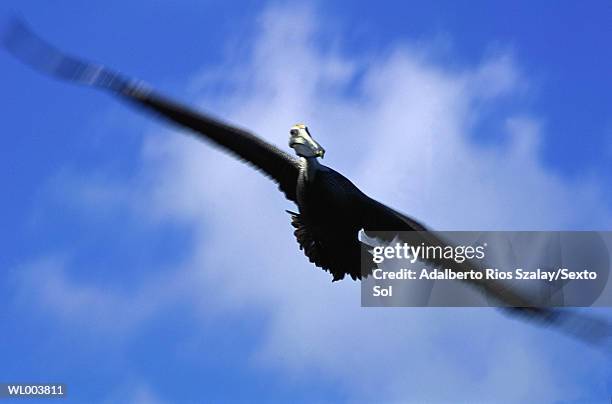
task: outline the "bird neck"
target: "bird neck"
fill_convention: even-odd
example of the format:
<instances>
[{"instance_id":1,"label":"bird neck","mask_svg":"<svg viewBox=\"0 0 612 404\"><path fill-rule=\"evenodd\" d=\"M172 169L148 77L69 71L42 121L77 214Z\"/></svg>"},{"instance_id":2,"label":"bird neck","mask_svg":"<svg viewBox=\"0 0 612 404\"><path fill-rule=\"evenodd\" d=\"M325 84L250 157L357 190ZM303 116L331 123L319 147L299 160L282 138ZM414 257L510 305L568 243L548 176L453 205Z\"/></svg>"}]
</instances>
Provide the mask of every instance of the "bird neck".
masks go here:
<instances>
[{"instance_id":1,"label":"bird neck","mask_svg":"<svg viewBox=\"0 0 612 404\"><path fill-rule=\"evenodd\" d=\"M315 179L317 172L321 169L321 165L318 161L318 157L302 157L302 159L306 167L306 177L307 181L312 181Z\"/></svg>"}]
</instances>

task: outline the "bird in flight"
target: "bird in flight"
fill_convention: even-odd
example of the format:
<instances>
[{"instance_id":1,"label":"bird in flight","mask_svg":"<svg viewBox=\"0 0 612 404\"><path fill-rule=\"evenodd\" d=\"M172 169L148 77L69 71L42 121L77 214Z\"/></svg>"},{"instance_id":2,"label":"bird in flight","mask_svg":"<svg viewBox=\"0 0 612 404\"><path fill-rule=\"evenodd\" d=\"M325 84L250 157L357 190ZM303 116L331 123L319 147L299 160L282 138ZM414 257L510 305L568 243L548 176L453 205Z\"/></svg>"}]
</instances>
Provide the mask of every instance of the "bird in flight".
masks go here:
<instances>
[{"instance_id":1,"label":"bird in flight","mask_svg":"<svg viewBox=\"0 0 612 404\"><path fill-rule=\"evenodd\" d=\"M305 124L296 124L290 128L288 143L296 155L291 155L249 132L175 102L157 93L142 83L122 76L104 66L86 62L64 54L30 32L22 22L14 21L3 41L6 48L21 60L38 69L59 78L109 91L116 96L156 113L180 126L190 129L192 133L206 141L211 142L251 165L276 182L286 198L297 206L298 212L288 211L299 247L313 264L331 273L333 282L349 276L354 280L362 278L360 262L367 246L360 241L358 236L361 229L369 229L403 231L424 231L425 227L413 219L367 196L343 175L321 163L325 150L314 138Z\"/></svg>"},{"instance_id":2,"label":"bird in flight","mask_svg":"<svg viewBox=\"0 0 612 404\"><path fill-rule=\"evenodd\" d=\"M325 150L314 138L305 124L296 124L290 128L288 142L295 155L291 155L247 131L195 110L159 94L143 83L124 76L102 65L88 62L65 54L37 36L20 20L12 20L0 35L2 46L14 56L37 70L61 79L104 90L187 129L200 138L214 144L254 167L273 180L287 199L296 205L298 212L288 210L297 242L310 262L330 273L334 282L343 279L348 275L354 280L361 279L370 273L375 264L362 268L362 259L371 257L370 246L359 240L359 232L363 230L369 236L369 230L398 232L409 231L427 235L429 244L444 244L416 220L389 207L365 194L343 175L321 163ZM484 293L511 307L508 311L545 324L556 325L575 335L590 342L610 337L610 325L597 319L536 307L518 293L493 282L473 281L474 285Z\"/></svg>"}]
</instances>

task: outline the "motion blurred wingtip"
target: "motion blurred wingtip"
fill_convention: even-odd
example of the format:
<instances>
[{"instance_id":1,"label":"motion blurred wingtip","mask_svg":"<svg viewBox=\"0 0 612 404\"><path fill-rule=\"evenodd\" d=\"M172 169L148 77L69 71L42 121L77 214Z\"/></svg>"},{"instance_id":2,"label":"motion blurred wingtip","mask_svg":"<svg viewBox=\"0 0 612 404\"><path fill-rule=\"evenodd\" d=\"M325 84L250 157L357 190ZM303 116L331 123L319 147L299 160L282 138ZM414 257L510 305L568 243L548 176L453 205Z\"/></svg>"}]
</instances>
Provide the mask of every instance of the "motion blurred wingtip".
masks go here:
<instances>
[{"instance_id":1,"label":"motion blurred wingtip","mask_svg":"<svg viewBox=\"0 0 612 404\"><path fill-rule=\"evenodd\" d=\"M590 346L605 352L609 352L612 358L612 324L607 318L593 315L583 312L576 312L571 309L539 309L502 307L501 310L512 316L533 322L542 326L546 326L554 328L569 336L573 337Z\"/></svg>"},{"instance_id":2,"label":"motion blurred wingtip","mask_svg":"<svg viewBox=\"0 0 612 404\"><path fill-rule=\"evenodd\" d=\"M29 28L24 19L16 15L7 18L0 28L1 44L13 57L37 71L59 79L67 80L76 83L103 88L122 93L130 84L116 73L102 66L70 56L46 41Z\"/></svg>"},{"instance_id":3,"label":"motion blurred wingtip","mask_svg":"<svg viewBox=\"0 0 612 404\"><path fill-rule=\"evenodd\" d=\"M5 49L9 43L9 39L13 30L14 20L13 16L1 15L0 18L0 43Z\"/></svg>"},{"instance_id":4,"label":"motion blurred wingtip","mask_svg":"<svg viewBox=\"0 0 612 404\"><path fill-rule=\"evenodd\" d=\"M11 13L0 16L0 42L4 48L10 49L14 43L18 40L19 37L28 32L27 24L22 16L16 13Z\"/></svg>"},{"instance_id":5,"label":"motion blurred wingtip","mask_svg":"<svg viewBox=\"0 0 612 404\"><path fill-rule=\"evenodd\" d=\"M29 27L25 19L21 15L14 13L0 17L0 45L14 57L22 62L30 65L34 65L32 57L38 43L42 41L37 36Z\"/></svg>"}]
</instances>

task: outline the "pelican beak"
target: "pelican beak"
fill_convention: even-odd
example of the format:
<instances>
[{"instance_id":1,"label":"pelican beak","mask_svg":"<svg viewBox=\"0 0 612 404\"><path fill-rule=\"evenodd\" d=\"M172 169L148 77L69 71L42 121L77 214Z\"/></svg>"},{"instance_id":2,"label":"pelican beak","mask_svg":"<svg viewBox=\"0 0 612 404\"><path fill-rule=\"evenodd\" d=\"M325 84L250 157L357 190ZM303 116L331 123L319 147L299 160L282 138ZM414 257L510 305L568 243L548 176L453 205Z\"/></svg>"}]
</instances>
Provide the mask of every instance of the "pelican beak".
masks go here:
<instances>
[{"instance_id":1,"label":"pelican beak","mask_svg":"<svg viewBox=\"0 0 612 404\"><path fill-rule=\"evenodd\" d=\"M306 140L306 142L310 147L313 153L316 157L319 157L324 158L325 150L323 147L310 136L308 136L305 140Z\"/></svg>"},{"instance_id":2,"label":"pelican beak","mask_svg":"<svg viewBox=\"0 0 612 404\"><path fill-rule=\"evenodd\" d=\"M292 127L290 131L289 146L293 148L300 157L319 157L323 158L325 151L323 147L313 139L305 125L301 124L297 124Z\"/></svg>"}]
</instances>

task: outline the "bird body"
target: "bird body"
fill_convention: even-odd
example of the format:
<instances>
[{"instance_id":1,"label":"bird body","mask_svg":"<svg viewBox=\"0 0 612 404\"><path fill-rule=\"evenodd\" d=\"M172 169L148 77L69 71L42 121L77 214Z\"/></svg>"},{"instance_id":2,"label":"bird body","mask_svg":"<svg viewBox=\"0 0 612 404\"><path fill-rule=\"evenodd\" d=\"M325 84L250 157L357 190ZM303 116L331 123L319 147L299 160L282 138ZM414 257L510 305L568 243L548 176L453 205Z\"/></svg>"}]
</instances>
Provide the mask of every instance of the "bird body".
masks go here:
<instances>
[{"instance_id":1,"label":"bird body","mask_svg":"<svg viewBox=\"0 0 612 404\"><path fill-rule=\"evenodd\" d=\"M331 272L334 280L341 280L347 273L354 279L361 278L360 262L357 258L361 257L361 244L358 239L358 232L362 228L359 199L366 196L349 180L334 170L321 164L314 158L301 158L303 167L299 173L296 192L299 214L292 213L292 224L296 229L294 233L300 245L311 262L320 267ZM350 209L346 207L355 207Z\"/></svg>"},{"instance_id":2,"label":"bird body","mask_svg":"<svg viewBox=\"0 0 612 404\"><path fill-rule=\"evenodd\" d=\"M304 169L299 172L296 191L297 199L297 205L301 213L313 222L330 226L350 227L357 231L361 228L357 211L346 207L355 206L355 200L364 194L349 180L338 172L315 161L310 162L306 161Z\"/></svg>"}]
</instances>

